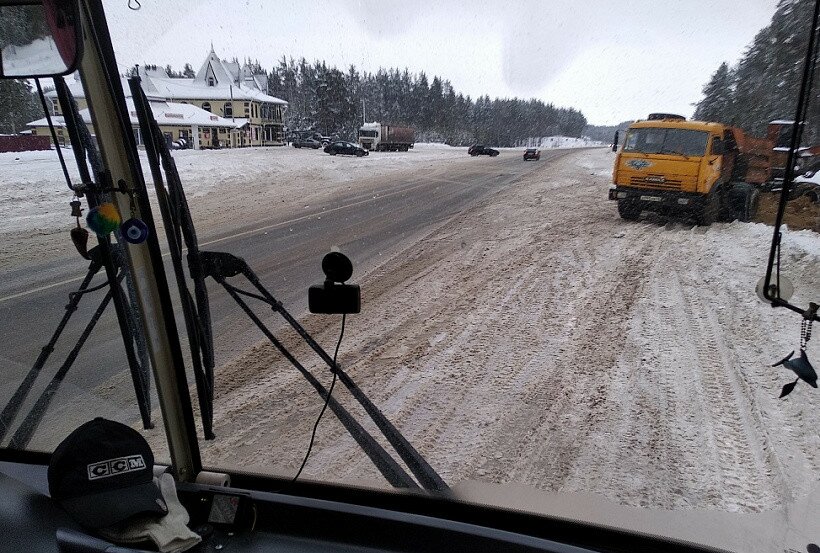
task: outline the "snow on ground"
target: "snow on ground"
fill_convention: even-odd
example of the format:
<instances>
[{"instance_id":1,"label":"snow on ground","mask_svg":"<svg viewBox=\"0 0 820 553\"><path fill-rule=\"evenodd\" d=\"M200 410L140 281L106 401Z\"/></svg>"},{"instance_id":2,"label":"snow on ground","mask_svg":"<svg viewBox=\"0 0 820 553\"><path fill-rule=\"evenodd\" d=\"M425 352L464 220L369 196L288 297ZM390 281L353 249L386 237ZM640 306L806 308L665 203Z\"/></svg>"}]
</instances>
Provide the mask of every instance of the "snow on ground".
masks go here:
<instances>
[{"instance_id":1,"label":"snow on ground","mask_svg":"<svg viewBox=\"0 0 820 553\"><path fill-rule=\"evenodd\" d=\"M363 313L350 317L340 356L343 366L450 484L469 480L521 484L548 491L596 493L628 505L662 508L701 508L750 512L773 509L804 495L820 476L820 395L801 383L787 400L776 399L791 373L769 365L797 347L799 317L760 303L752 290L763 272L772 228L762 224L719 224L704 228L651 216L635 224L619 220L614 203L605 199L613 162L610 151L601 149L576 152L537 170L458 215L363 278ZM438 163L471 162L464 149L420 144L411 153L374 153L366 158L332 157L316 151L277 148L174 153L204 238L228 221L261 219L281 209L290 213L353 186L362 189L401 171L419 173ZM299 464L320 405L315 394L269 346L260 344L239 360L217 370L216 441L203 444L205 463L291 475ZM46 257L55 233L68 235L68 200L54 151L0 154L2 265L16 249ZM382 481L373 467L331 414L323 420L305 477L343 481ZM783 270L798 286L794 301L801 305L818 298L820 238L809 230L784 233ZM338 331L336 319L306 318L321 344L334 344ZM282 338L299 358L308 357L295 336L284 333ZM348 393L339 385L333 394L360 415ZM817 340L809 345L809 355L818 358Z\"/></svg>"},{"instance_id":2,"label":"snow on ground","mask_svg":"<svg viewBox=\"0 0 820 553\"><path fill-rule=\"evenodd\" d=\"M418 144L409 152L375 152L365 157L331 156L320 150L297 149L290 147L175 151L173 155L197 220L202 222L200 234L207 238L209 231L241 219L249 224L270 217L274 210L295 210L309 206L310 202L345 189L367 189L367 184L398 171L422 168L442 161L467 158L466 149L439 145ZM68 232L74 224L68 204L73 195L66 184L55 150L0 153L0 266L34 249L44 253L56 253L54 242L60 240L69 241ZM63 151L73 183L79 180L72 151L64 147ZM140 158L147 183L152 183L145 153L141 150Z\"/></svg>"},{"instance_id":3,"label":"snow on ground","mask_svg":"<svg viewBox=\"0 0 820 553\"><path fill-rule=\"evenodd\" d=\"M708 228L652 217L633 224L619 219L614 204L605 200L612 155L603 149L572 154L535 172L463 212L362 279L363 312L350 318L340 354L341 364L449 483L472 481L521 484L548 491L596 493L627 505L669 509L699 508L751 512L774 509L805 495L820 477L820 395L802 383L787 400L776 399L792 373L769 365L797 347L799 326L797 315L762 304L753 290L763 271L772 228L761 224L718 224ZM290 474L298 467L320 404L316 395L270 346L261 344L217 373L216 441L204 445L203 457L208 465L240 466L245 470ZM333 416L325 415L305 476L347 482L380 481L378 473ZM799 285L794 300L802 305L818 298L820 237L808 230L784 234L784 271ZM335 318L306 318L320 344L334 344L339 328ZM281 337L301 360L310 356L294 336L283 331ZM348 392L338 385L335 393L342 404L361 414ZM809 345L809 356L820 356L816 341Z\"/></svg>"},{"instance_id":4,"label":"snow on ground","mask_svg":"<svg viewBox=\"0 0 820 553\"><path fill-rule=\"evenodd\" d=\"M549 136L547 137L538 137L529 139L521 146L528 147L535 147L544 149L557 148L580 148L600 146L604 145L603 143L584 137Z\"/></svg>"}]
</instances>

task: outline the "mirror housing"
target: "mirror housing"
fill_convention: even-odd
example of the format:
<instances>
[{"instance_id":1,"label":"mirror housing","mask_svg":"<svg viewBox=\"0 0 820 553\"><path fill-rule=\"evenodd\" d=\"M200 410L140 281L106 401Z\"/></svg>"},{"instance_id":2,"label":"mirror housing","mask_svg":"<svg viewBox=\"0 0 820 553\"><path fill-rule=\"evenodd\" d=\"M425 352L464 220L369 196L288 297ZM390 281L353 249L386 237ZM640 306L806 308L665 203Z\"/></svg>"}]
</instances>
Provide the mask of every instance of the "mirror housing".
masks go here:
<instances>
[{"instance_id":1,"label":"mirror housing","mask_svg":"<svg viewBox=\"0 0 820 553\"><path fill-rule=\"evenodd\" d=\"M64 75L74 72L81 58L82 44L79 6L76 0L25 0L21 2L14 1L10 3L0 2L0 78L11 79L49 77Z\"/></svg>"},{"instance_id":2,"label":"mirror housing","mask_svg":"<svg viewBox=\"0 0 820 553\"><path fill-rule=\"evenodd\" d=\"M614 136L612 147L612 152L617 152L619 139L619 130L616 130Z\"/></svg>"}]
</instances>

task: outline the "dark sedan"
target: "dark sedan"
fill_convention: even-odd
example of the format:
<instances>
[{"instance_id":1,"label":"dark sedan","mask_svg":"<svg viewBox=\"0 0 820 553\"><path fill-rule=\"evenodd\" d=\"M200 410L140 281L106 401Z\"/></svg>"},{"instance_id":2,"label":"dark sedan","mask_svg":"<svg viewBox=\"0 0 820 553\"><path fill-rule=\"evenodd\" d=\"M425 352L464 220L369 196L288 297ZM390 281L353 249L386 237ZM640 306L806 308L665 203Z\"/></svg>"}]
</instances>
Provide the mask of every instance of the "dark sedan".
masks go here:
<instances>
[{"instance_id":1,"label":"dark sedan","mask_svg":"<svg viewBox=\"0 0 820 553\"><path fill-rule=\"evenodd\" d=\"M368 151L356 144L351 143L349 142L337 141L329 143L324 149L325 152L331 155L343 154L344 155L354 155L360 157L368 155Z\"/></svg>"},{"instance_id":2,"label":"dark sedan","mask_svg":"<svg viewBox=\"0 0 820 553\"><path fill-rule=\"evenodd\" d=\"M526 161L531 159L534 160L540 160L540 150L533 148L528 148L523 155L523 160Z\"/></svg>"},{"instance_id":3,"label":"dark sedan","mask_svg":"<svg viewBox=\"0 0 820 553\"><path fill-rule=\"evenodd\" d=\"M499 151L489 147L482 145L472 145L468 150L468 154L472 156L487 155L493 157L499 155Z\"/></svg>"}]
</instances>

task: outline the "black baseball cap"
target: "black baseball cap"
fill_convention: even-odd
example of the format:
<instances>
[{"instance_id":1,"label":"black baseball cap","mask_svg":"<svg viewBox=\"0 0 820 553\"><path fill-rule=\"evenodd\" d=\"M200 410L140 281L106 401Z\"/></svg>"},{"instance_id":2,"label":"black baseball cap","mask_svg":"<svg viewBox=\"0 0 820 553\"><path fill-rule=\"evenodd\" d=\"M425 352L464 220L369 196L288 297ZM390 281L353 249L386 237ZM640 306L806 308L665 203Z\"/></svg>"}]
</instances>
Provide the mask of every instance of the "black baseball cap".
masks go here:
<instances>
[{"instance_id":1,"label":"black baseball cap","mask_svg":"<svg viewBox=\"0 0 820 553\"><path fill-rule=\"evenodd\" d=\"M161 516L167 515L167 507L159 489L153 482L153 454L147 442L138 432L123 424L101 418L96 418L73 431L54 451L48 470L49 494L76 520L84 526L94 529L112 526L138 514L151 514Z\"/></svg>"}]
</instances>

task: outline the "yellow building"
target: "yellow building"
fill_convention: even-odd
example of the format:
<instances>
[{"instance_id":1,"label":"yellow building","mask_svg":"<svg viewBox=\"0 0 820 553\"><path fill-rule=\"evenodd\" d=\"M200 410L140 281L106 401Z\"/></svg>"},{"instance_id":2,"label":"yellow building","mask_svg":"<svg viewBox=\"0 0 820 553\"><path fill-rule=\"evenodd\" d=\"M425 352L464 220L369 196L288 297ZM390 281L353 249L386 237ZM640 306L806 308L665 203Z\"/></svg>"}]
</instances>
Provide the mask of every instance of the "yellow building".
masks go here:
<instances>
[{"instance_id":1,"label":"yellow building","mask_svg":"<svg viewBox=\"0 0 820 553\"><path fill-rule=\"evenodd\" d=\"M284 145L283 111L287 108L287 101L266 94L267 80L266 75L253 75L247 66L241 67L238 63L222 61L212 49L194 78L171 78L164 71L139 69L143 90L151 103L155 116L159 113L172 115L159 122L164 132L174 140L185 139L191 146L199 148L213 148ZM87 108L81 83L77 79L68 85L81 110ZM27 124L35 134L50 134L44 119ZM52 101L53 115L60 116L61 111L55 90L46 94ZM122 83L126 98L130 100L130 89L124 77ZM67 140L67 136L61 136L62 127L57 127L58 139ZM140 131L135 127L136 140L141 143ZM133 107L129 107L134 122ZM176 117L181 124L173 124Z\"/></svg>"},{"instance_id":2,"label":"yellow building","mask_svg":"<svg viewBox=\"0 0 820 553\"><path fill-rule=\"evenodd\" d=\"M189 104L176 103L153 99L149 99L149 105L155 118L169 145L173 142L185 141L185 147L202 148L231 146L230 141L237 138L240 131L236 121L220 117ZM133 127L137 144L142 145L142 136L132 98L126 98L130 121ZM52 119L59 143L64 146L68 144L69 138L65 128L63 115L55 115ZM46 117L27 124L34 135L51 136ZM93 128L89 108L80 109L80 115L93 135Z\"/></svg>"}]
</instances>

